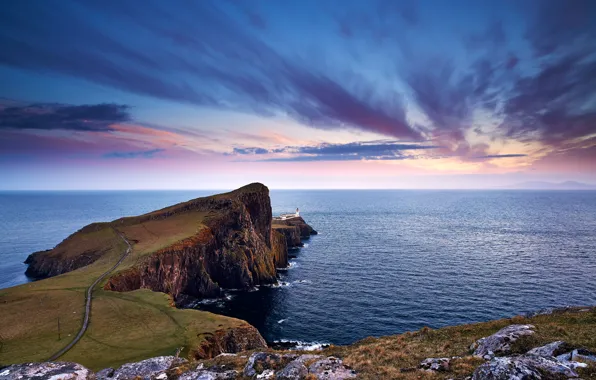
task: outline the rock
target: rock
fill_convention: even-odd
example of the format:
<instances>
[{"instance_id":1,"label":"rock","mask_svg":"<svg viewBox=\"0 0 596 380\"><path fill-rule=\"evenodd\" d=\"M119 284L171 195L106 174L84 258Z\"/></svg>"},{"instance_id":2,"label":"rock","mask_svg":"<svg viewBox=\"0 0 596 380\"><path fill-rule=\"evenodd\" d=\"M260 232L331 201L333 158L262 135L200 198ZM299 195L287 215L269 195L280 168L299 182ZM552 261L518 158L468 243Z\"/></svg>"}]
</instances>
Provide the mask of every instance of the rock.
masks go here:
<instances>
[{"instance_id":1,"label":"rock","mask_svg":"<svg viewBox=\"0 0 596 380\"><path fill-rule=\"evenodd\" d=\"M85 380L94 378L93 372L80 364L69 362L47 362L43 363L29 363L13 365L0 369L0 380L6 380L29 379L38 380L52 380L56 379L65 380Z\"/></svg>"},{"instance_id":2,"label":"rock","mask_svg":"<svg viewBox=\"0 0 596 380\"><path fill-rule=\"evenodd\" d=\"M484 358L488 360L496 355L505 354L509 353L511 349L511 344L517 340L522 336L534 334L534 325L510 325L500 330L491 336L479 339L471 346L474 350L473 355Z\"/></svg>"},{"instance_id":3,"label":"rock","mask_svg":"<svg viewBox=\"0 0 596 380\"><path fill-rule=\"evenodd\" d=\"M342 361L340 359L333 357L329 357L318 361L310 365L308 370L310 374L314 374L320 380L340 380L345 379L352 378L356 377L356 372L348 367L343 365Z\"/></svg>"},{"instance_id":4,"label":"rock","mask_svg":"<svg viewBox=\"0 0 596 380\"><path fill-rule=\"evenodd\" d=\"M294 360L284 368L276 374L276 380L300 380L305 378L308 373L308 369L306 367L302 362L298 360Z\"/></svg>"},{"instance_id":5,"label":"rock","mask_svg":"<svg viewBox=\"0 0 596 380\"><path fill-rule=\"evenodd\" d=\"M571 350L571 348L568 344L563 341L557 341L550 343L543 346L534 348L528 351L527 354L534 354L532 355L555 357L564 353Z\"/></svg>"},{"instance_id":6,"label":"rock","mask_svg":"<svg viewBox=\"0 0 596 380\"><path fill-rule=\"evenodd\" d=\"M256 379L263 380L270 380L275 378L275 371L272 369L267 369L262 372L262 373L257 375Z\"/></svg>"},{"instance_id":7,"label":"rock","mask_svg":"<svg viewBox=\"0 0 596 380\"><path fill-rule=\"evenodd\" d=\"M243 372L245 377L252 377L261 373L268 369L271 369L281 364L282 360L281 355L273 353L259 352L255 352L250 356L248 361L245 367Z\"/></svg>"},{"instance_id":8,"label":"rock","mask_svg":"<svg viewBox=\"0 0 596 380\"><path fill-rule=\"evenodd\" d=\"M581 361L585 362L587 361L592 362L596 362L596 354L585 349L576 349L572 351L571 356L571 360L574 361Z\"/></svg>"},{"instance_id":9,"label":"rock","mask_svg":"<svg viewBox=\"0 0 596 380\"><path fill-rule=\"evenodd\" d=\"M110 373L103 374L101 370L97 375L98 380L150 380L155 379L161 375L165 375L166 371L172 367L186 362L186 360L178 358L174 356L163 356L147 359L139 362L129 363L123 365ZM98 376L102 373L102 377Z\"/></svg>"},{"instance_id":10,"label":"rock","mask_svg":"<svg viewBox=\"0 0 596 380\"><path fill-rule=\"evenodd\" d=\"M197 349L191 350L190 356L195 359L208 359L219 355L258 349L267 349L267 344L256 328L248 324L242 326L217 330L206 337Z\"/></svg>"},{"instance_id":11,"label":"rock","mask_svg":"<svg viewBox=\"0 0 596 380\"><path fill-rule=\"evenodd\" d=\"M111 378L113 375L115 371L115 369L113 368L106 368L96 373L96 375L98 379Z\"/></svg>"},{"instance_id":12,"label":"rock","mask_svg":"<svg viewBox=\"0 0 596 380\"><path fill-rule=\"evenodd\" d=\"M199 369L182 374L177 380L233 380L239 378L239 372L234 370L226 370L222 367L218 368L214 367L209 369Z\"/></svg>"},{"instance_id":13,"label":"rock","mask_svg":"<svg viewBox=\"0 0 596 380\"><path fill-rule=\"evenodd\" d=\"M419 364L419 368L426 370L433 371L439 371L441 372L448 371L450 366L450 358L426 358Z\"/></svg>"},{"instance_id":14,"label":"rock","mask_svg":"<svg viewBox=\"0 0 596 380\"><path fill-rule=\"evenodd\" d=\"M478 367L474 372L472 378L474 380L545 380L578 377L578 374L569 367L561 363L552 357L546 357L525 354L516 356L504 357L496 357Z\"/></svg>"}]
</instances>

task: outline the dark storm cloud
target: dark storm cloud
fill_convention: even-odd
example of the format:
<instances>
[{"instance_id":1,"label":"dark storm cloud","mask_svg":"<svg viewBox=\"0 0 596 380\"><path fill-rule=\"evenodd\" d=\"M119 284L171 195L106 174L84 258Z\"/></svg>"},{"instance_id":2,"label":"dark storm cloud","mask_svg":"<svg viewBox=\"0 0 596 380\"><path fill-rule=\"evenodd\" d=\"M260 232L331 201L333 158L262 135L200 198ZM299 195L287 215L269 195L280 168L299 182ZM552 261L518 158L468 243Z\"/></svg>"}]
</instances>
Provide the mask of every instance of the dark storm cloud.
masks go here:
<instances>
[{"instance_id":1,"label":"dark storm cloud","mask_svg":"<svg viewBox=\"0 0 596 380\"><path fill-rule=\"evenodd\" d=\"M475 114L482 113L503 121L489 137L541 142L552 147L585 147L582 137L594 132L596 121L596 10L596 2L589 0L530 1L512 5L506 13L521 12L515 17L525 22L510 29L511 20L492 19L475 35L460 35L460 46L441 46L414 39L426 28L433 29L421 14L422 2L380 0L361 3L366 6L353 7L354 2L310 3L309 13L329 15L337 41L353 54L346 59L327 63L325 55L311 56L306 49L294 51L272 41L273 20L250 2L185 2L183 10L177 2L145 1L142 7L133 1L62 1L56 2L24 0L4 3L0 17L0 64L32 70L56 72L138 94L203 106L238 110L267 116L288 115L304 124L323 129L352 128L415 141L433 140L454 155L476 157L484 152L466 140L466 132L472 129ZM405 85L409 104L421 111L428 124L416 125L406 116L402 90L396 88L394 81ZM376 68L356 67L370 56L385 59L377 82L362 73ZM320 45L333 56L336 46ZM313 31L311 44L317 45L320 36ZM467 49L465 54L456 53L458 48Z\"/></svg>"},{"instance_id":2,"label":"dark storm cloud","mask_svg":"<svg viewBox=\"0 0 596 380\"><path fill-rule=\"evenodd\" d=\"M141 8L134 2L114 2L92 1L79 3L77 7L67 6L66 2L23 1L9 4L0 15L0 64L43 71L48 70L70 75L139 94L200 105L234 109L265 115L286 114L305 124L320 128L354 128L397 137L419 138L419 133L407 122L402 105L396 96L381 99L372 96L375 86L350 73L332 75L318 68L306 57L288 58L272 48L239 23L219 2L188 2L185 11L158 1L144 2ZM266 27L257 14L248 15L256 26ZM88 7L95 12L88 21L79 13ZM105 30L104 20L110 20L111 30ZM242 6L234 8L245 14L248 8ZM405 17L414 20L414 13L410 12ZM112 30L119 30L121 34L117 38Z\"/></svg>"},{"instance_id":3,"label":"dark storm cloud","mask_svg":"<svg viewBox=\"0 0 596 380\"><path fill-rule=\"evenodd\" d=\"M110 125L121 122L126 122L130 120L130 116L128 112L129 107L125 105L111 104L85 105L73 106L75 105L51 104L32 104L20 106L11 106L0 108L0 129L26 129L49 130L59 129L64 130L87 131L106 131L110 130Z\"/></svg>"},{"instance_id":4,"label":"dark storm cloud","mask_svg":"<svg viewBox=\"0 0 596 380\"><path fill-rule=\"evenodd\" d=\"M259 155L268 154L272 155L287 154L293 155L290 157L274 157L263 159L262 161L284 162L291 161L303 162L310 161L341 161L370 160L399 160L418 157L416 155L402 153L405 151L426 150L439 148L438 146L417 144L409 144L392 141L374 141L372 142L357 142L342 144L331 144L327 143L310 146L287 146L282 148L266 149L257 147L241 148L234 148L230 155Z\"/></svg>"},{"instance_id":5,"label":"dark storm cloud","mask_svg":"<svg viewBox=\"0 0 596 380\"><path fill-rule=\"evenodd\" d=\"M144 158L148 159L152 158L159 153L164 152L166 149L150 149L152 150L132 151L119 151L107 153L102 156L103 158L114 159L125 159Z\"/></svg>"}]
</instances>

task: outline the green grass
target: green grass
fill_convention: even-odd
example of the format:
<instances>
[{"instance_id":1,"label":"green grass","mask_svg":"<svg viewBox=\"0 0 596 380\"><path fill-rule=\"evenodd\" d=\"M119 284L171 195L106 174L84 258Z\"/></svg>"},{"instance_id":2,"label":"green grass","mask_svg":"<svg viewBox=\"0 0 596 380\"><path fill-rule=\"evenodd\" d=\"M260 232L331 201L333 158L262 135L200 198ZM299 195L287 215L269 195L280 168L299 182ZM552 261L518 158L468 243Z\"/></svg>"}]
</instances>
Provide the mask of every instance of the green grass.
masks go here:
<instances>
[{"instance_id":1,"label":"green grass","mask_svg":"<svg viewBox=\"0 0 596 380\"><path fill-rule=\"evenodd\" d=\"M116 231L123 233L134 249L112 275L135 265L152 253L200 233L206 233L203 221L215 214L194 209L179 211L182 204L138 217L124 218L108 223L95 223L84 228L47 253L65 259L99 252L97 261L85 267L51 278L6 289L0 290L0 364L7 364L45 360L72 340L82 324L86 288L98 277L117 262L127 247ZM60 359L76 361L92 369L99 369L162 354L174 354L179 347L185 347L183 354L199 344L204 334L223 328L246 325L244 321L195 310L177 310L167 295L146 290L123 293L102 290L107 278L94 291L89 328L80 342ZM60 339L58 339L58 319L60 323Z\"/></svg>"}]
</instances>

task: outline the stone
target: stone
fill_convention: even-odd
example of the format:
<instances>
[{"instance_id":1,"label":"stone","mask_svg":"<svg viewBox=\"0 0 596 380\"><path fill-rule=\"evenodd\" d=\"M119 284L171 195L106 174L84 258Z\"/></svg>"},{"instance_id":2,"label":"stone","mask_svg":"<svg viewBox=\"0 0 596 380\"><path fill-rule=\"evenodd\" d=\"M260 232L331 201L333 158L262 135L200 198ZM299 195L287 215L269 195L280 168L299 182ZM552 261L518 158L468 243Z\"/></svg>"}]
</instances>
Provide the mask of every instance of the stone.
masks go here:
<instances>
[{"instance_id":1,"label":"stone","mask_svg":"<svg viewBox=\"0 0 596 380\"><path fill-rule=\"evenodd\" d=\"M419 364L419 368L430 371L444 372L449 370L450 366L450 358L426 358Z\"/></svg>"},{"instance_id":2,"label":"stone","mask_svg":"<svg viewBox=\"0 0 596 380\"><path fill-rule=\"evenodd\" d=\"M528 351L527 354L531 354L541 356L550 356L555 357L571 350L571 348L568 344L563 341L557 341L550 343L543 346L534 348Z\"/></svg>"},{"instance_id":3,"label":"stone","mask_svg":"<svg viewBox=\"0 0 596 380\"><path fill-rule=\"evenodd\" d=\"M501 355L509 353L511 350L511 344L516 341L522 336L530 335L534 334L534 325L510 325L498 331L493 335L479 339L471 346L474 350L473 355L479 357L484 358L488 360L497 355Z\"/></svg>"},{"instance_id":4,"label":"stone","mask_svg":"<svg viewBox=\"0 0 596 380\"><path fill-rule=\"evenodd\" d=\"M275 378L275 371L272 369L266 369L260 374L258 374L256 378L259 380L270 380Z\"/></svg>"},{"instance_id":5,"label":"stone","mask_svg":"<svg viewBox=\"0 0 596 380\"><path fill-rule=\"evenodd\" d=\"M0 380L15 380L20 379L49 380L57 379L64 380L84 380L94 378L93 372L80 364L69 362L46 362L44 363L29 363L13 365L0 369Z\"/></svg>"},{"instance_id":6,"label":"stone","mask_svg":"<svg viewBox=\"0 0 596 380\"><path fill-rule=\"evenodd\" d=\"M222 368L217 368L203 369L199 368L199 369L182 374L177 380L233 380L239 378L239 372L234 370L225 370Z\"/></svg>"},{"instance_id":7,"label":"stone","mask_svg":"<svg viewBox=\"0 0 596 380\"><path fill-rule=\"evenodd\" d=\"M525 354L521 355L505 357L496 357L478 367L474 372L472 378L474 380L530 380L575 378L579 375L568 366L551 357L545 357Z\"/></svg>"},{"instance_id":8,"label":"stone","mask_svg":"<svg viewBox=\"0 0 596 380\"><path fill-rule=\"evenodd\" d=\"M579 348L581 349L576 349L572 351L571 356L571 360L574 361L581 361L585 362L587 361L592 362L596 362L596 354L588 350Z\"/></svg>"},{"instance_id":9,"label":"stone","mask_svg":"<svg viewBox=\"0 0 596 380\"><path fill-rule=\"evenodd\" d=\"M272 368L272 366L279 365L282 361L281 355L272 353L260 352L255 352L250 356L248 361L245 367L243 372L245 377L252 377L261 373L257 371L258 368L261 372Z\"/></svg>"},{"instance_id":10,"label":"stone","mask_svg":"<svg viewBox=\"0 0 596 380\"><path fill-rule=\"evenodd\" d=\"M308 370L310 374L314 374L320 380L341 380L356 377L356 372L343 364L341 360L335 357L329 357L324 359L317 361L309 366Z\"/></svg>"},{"instance_id":11,"label":"stone","mask_svg":"<svg viewBox=\"0 0 596 380\"><path fill-rule=\"evenodd\" d=\"M287 366L277 373L276 380L300 380L305 378L308 374L308 370L302 361L295 360L290 363Z\"/></svg>"},{"instance_id":12,"label":"stone","mask_svg":"<svg viewBox=\"0 0 596 380\"><path fill-rule=\"evenodd\" d=\"M141 380L150 380L155 379L174 366L186 362L186 360L172 356L163 356L147 359L139 362L127 363L109 373L104 374L101 370L97 375L97 380L126 380L130 379Z\"/></svg>"}]
</instances>

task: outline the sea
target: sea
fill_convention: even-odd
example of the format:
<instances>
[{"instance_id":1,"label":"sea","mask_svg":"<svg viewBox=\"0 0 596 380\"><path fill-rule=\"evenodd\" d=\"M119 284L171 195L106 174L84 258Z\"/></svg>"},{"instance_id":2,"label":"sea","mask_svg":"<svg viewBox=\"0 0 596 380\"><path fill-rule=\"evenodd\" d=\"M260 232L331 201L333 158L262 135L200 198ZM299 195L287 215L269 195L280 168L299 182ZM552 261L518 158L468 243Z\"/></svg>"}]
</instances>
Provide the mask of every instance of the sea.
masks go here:
<instances>
[{"instance_id":1,"label":"sea","mask_svg":"<svg viewBox=\"0 0 596 380\"><path fill-rule=\"evenodd\" d=\"M384 336L414 330L483 321L569 305L596 305L596 191L547 191L497 190L491 191L385 190L272 190L271 197L274 215L300 208L302 217L320 233L305 241L304 247L293 251L290 267L282 272L277 286L230 292L221 299L198 302L196 308L244 319L258 328L267 341L312 348L327 344L348 344L369 336ZM89 223L144 213L183 201L217 193L217 191L0 192L0 289L26 283L24 259L32 252L53 247L70 234Z\"/></svg>"}]
</instances>

